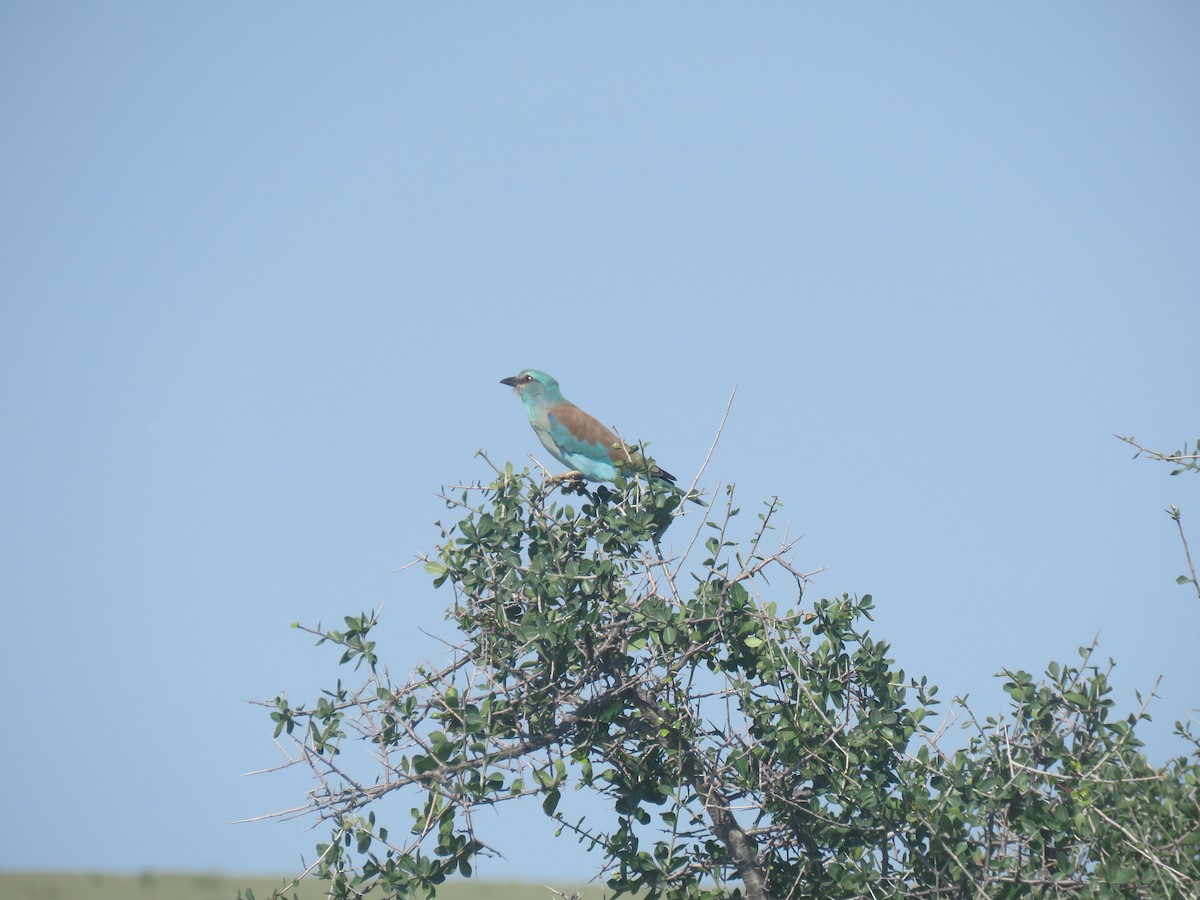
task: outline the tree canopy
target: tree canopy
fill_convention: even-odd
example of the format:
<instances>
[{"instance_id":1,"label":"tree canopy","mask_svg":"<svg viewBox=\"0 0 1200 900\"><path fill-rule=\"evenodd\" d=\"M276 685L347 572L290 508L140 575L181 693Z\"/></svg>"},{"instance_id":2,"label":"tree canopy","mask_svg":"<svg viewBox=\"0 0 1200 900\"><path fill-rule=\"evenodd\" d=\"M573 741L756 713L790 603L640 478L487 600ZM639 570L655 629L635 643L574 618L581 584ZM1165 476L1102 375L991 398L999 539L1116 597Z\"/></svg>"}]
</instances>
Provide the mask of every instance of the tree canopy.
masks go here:
<instances>
[{"instance_id":1,"label":"tree canopy","mask_svg":"<svg viewBox=\"0 0 1200 900\"><path fill-rule=\"evenodd\" d=\"M767 501L746 531L730 490L696 529L675 520L682 495L668 486L635 479L593 489L545 481L506 465L491 483L444 492L451 516L425 566L444 595L456 637L442 664L418 666L404 681L392 681L372 637L375 613L346 617L344 629L307 629L341 651L340 663L360 673L356 688L339 682L312 704L269 701L277 735L291 735L293 763L310 767L315 781L306 803L289 814L318 816L331 829L313 867L337 898L357 897L374 886L393 896L433 896L446 876L471 874L478 859L494 852L474 826L474 813L520 797L537 797L548 820L547 840L578 840L591 849L611 896L635 892L646 898L955 897L1188 897L1200 894L1200 746L1185 725L1175 726L1189 752L1160 766L1147 760L1136 732L1149 704L1118 712L1111 695L1110 666L1091 645L1037 676L1020 670L999 673L1010 700L1006 716L978 718L956 701L937 729L938 689L896 667L887 642L872 634L871 595L810 599L809 576L793 567L787 540L772 543L780 504ZM563 795L575 789L606 797L603 814L568 815ZM686 549L665 556L659 538L670 524Z\"/></svg>"}]
</instances>

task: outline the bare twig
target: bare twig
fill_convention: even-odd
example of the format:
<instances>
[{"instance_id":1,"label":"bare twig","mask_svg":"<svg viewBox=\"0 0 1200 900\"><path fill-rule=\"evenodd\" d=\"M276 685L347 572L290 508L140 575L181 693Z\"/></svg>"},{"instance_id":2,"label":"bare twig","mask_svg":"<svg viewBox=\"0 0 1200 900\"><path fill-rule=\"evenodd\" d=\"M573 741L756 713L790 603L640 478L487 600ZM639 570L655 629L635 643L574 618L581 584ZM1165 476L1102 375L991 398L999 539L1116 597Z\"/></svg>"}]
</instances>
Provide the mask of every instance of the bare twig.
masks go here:
<instances>
[{"instance_id":1,"label":"bare twig","mask_svg":"<svg viewBox=\"0 0 1200 900\"><path fill-rule=\"evenodd\" d=\"M1165 453L1145 447L1138 443L1134 437L1125 437L1114 433L1113 436L1135 448L1138 452L1133 456L1136 458L1144 454L1151 459L1176 464L1180 464L1187 468L1195 468L1200 460L1200 441L1197 442L1196 452L1189 454L1186 443L1183 450L1175 453Z\"/></svg>"},{"instance_id":2,"label":"bare twig","mask_svg":"<svg viewBox=\"0 0 1200 900\"><path fill-rule=\"evenodd\" d=\"M1168 514L1176 524L1181 542L1183 546L1190 575L1190 579L1184 578L1179 579L1180 584L1190 580L1200 597L1200 581L1197 577L1197 572L1190 553L1190 549L1181 522L1182 514L1178 507L1171 505L1167 511Z\"/></svg>"},{"instance_id":3,"label":"bare twig","mask_svg":"<svg viewBox=\"0 0 1200 900\"><path fill-rule=\"evenodd\" d=\"M687 493L691 495L705 472L720 440L738 389L736 384L730 394L723 414L716 433L704 460L700 468L695 475Z\"/></svg>"}]
</instances>

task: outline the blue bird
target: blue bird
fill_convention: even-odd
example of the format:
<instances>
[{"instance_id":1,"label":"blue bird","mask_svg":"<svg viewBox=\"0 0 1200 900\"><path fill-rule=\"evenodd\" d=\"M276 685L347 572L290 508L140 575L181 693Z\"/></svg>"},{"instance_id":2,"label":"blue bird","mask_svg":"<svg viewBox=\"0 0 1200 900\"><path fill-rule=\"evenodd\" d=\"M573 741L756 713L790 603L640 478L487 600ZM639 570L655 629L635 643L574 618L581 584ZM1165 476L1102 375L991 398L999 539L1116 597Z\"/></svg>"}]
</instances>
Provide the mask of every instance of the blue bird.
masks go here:
<instances>
[{"instance_id":1,"label":"blue bird","mask_svg":"<svg viewBox=\"0 0 1200 900\"><path fill-rule=\"evenodd\" d=\"M500 383L512 387L523 403L530 423L542 443L554 457L590 481L614 481L620 468L632 474L646 465L640 454L630 448L598 420L580 409L564 397L557 381L546 373L528 368L515 376L502 379ZM650 472L652 477L674 484L675 477L656 466Z\"/></svg>"}]
</instances>

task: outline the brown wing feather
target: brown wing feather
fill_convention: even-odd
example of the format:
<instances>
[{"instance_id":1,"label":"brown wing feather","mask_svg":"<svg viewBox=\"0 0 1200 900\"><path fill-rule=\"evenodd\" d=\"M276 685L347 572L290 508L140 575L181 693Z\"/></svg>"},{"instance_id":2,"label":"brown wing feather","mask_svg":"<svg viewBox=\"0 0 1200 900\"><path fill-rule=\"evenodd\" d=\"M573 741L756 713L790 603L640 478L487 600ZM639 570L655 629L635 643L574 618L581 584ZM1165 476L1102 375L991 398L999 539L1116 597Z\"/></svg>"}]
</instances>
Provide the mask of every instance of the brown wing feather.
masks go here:
<instances>
[{"instance_id":1,"label":"brown wing feather","mask_svg":"<svg viewBox=\"0 0 1200 900\"><path fill-rule=\"evenodd\" d=\"M572 436L583 443L600 445L607 449L611 458L615 460L637 460L637 454L631 454L628 448L616 436L613 432L596 419L570 402L557 405L550 410L551 415L565 426Z\"/></svg>"},{"instance_id":2,"label":"brown wing feather","mask_svg":"<svg viewBox=\"0 0 1200 900\"><path fill-rule=\"evenodd\" d=\"M562 423L575 438L585 443L601 445L607 449L610 459L618 465L628 462L635 466L643 466L642 455L633 451L608 428L596 419L570 402L565 402L552 407L549 414ZM672 483L676 480L672 475L656 466L652 472L657 476Z\"/></svg>"}]
</instances>

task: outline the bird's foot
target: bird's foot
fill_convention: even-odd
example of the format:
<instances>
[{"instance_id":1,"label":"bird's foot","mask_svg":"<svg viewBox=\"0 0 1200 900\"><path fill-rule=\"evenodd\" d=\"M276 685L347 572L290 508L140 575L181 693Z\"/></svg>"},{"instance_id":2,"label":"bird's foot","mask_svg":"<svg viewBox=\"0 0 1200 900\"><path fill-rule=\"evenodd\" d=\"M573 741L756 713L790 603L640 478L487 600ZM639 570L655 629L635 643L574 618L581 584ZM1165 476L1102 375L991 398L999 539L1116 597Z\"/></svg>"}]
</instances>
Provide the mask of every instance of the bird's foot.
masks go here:
<instances>
[{"instance_id":1,"label":"bird's foot","mask_svg":"<svg viewBox=\"0 0 1200 900\"><path fill-rule=\"evenodd\" d=\"M584 491L586 482L581 472L573 470L563 473L550 476L547 482L551 485L561 485L565 491Z\"/></svg>"}]
</instances>

